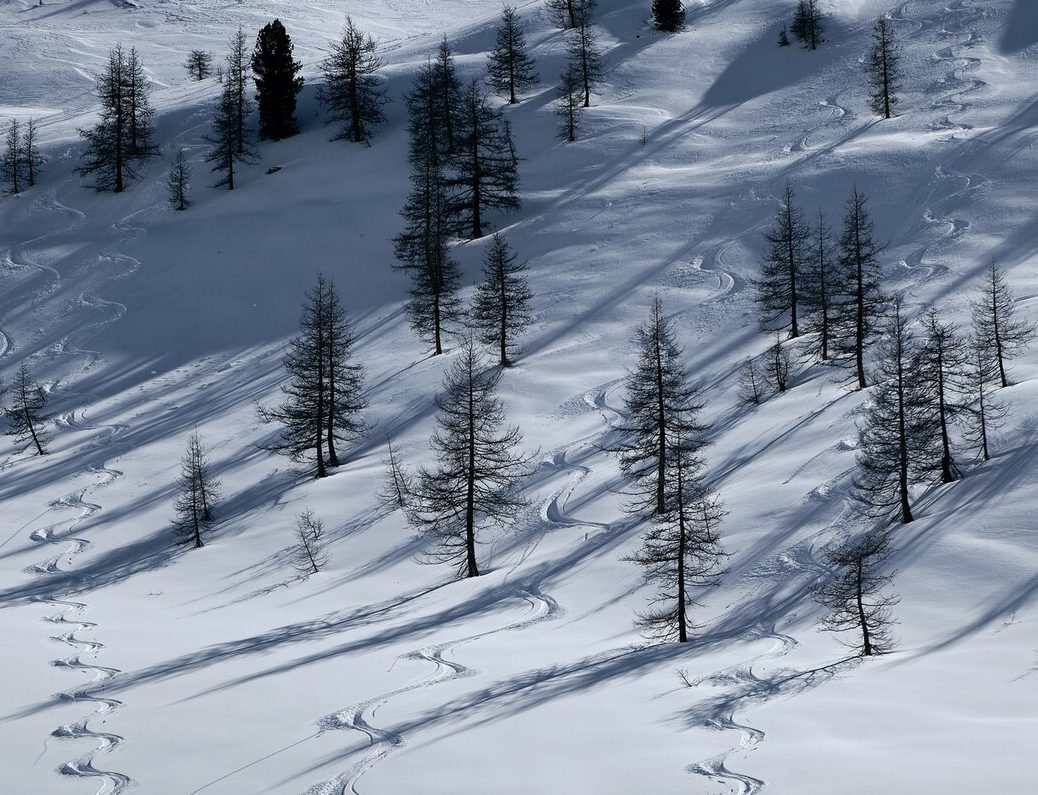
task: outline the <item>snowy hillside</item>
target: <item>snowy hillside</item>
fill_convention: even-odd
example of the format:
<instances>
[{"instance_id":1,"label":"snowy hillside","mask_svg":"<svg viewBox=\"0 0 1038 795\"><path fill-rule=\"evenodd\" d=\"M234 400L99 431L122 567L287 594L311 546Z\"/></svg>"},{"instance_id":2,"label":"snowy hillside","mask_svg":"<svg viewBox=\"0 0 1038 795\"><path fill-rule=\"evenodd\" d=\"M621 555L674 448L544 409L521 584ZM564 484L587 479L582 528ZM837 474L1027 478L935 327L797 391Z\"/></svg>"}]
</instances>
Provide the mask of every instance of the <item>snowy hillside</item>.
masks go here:
<instances>
[{"instance_id":1,"label":"snowy hillside","mask_svg":"<svg viewBox=\"0 0 1038 795\"><path fill-rule=\"evenodd\" d=\"M738 397L740 365L774 341L758 331L752 291L767 230L788 180L811 218L822 208L836 225L854 185L869 197L889 292L903 291L913 317L935 304L965 327L972 296L992 258L1006 271L1022 316L1038 321L1038 9L1032 0L830 0L826 43L815 52L775 45L793 0L689 0L685 32L662 36L649 23L649 0L598 0L606 75L575 144L560 142L552 107L565 44L537 1L518 3L542 83L508 114L520 157L522 210L489 219L529 265L536 319L500 388L536 466L518 527L487 536L484 576L456 582L449 567L419 565L413 530L375 499L389 436L412 466L430 463L435 394L458 346L437 358L407 327L405 277L390 266L407 188L405 90L445 33L455 44L463 77L481 77L501 6L481 0L326 1L8 0L0 5L0 119L37 117L47 163L37 186L0 200L0 373L8 386L23 361L46 387L53 416L50 455L33 457L0 440L1 758L9 793L281 794L396 793L792 793L1027 792L1038 725L1038 454L1038 345L1012 362L1008 418L983 464L961 447L962 480L916 493L917 521L896 530L897 651L866 662L850 661L838 638L821 631L812 588L827 575L821 549L839 534L868 528L849 492L866 392L853 391L844 370L805 363L787 392L752 408ZM696 610L699 634L690 644L650 644L632 623L652 592L630 561L645 527L623 511L626 484L608 447L622 410L633 332L660 294L706 404L708 476L730 511L722 530L729 572ZM281 358L318 270L335 279L357 331L357 354L366 369L369 430L330 478L315 480L260 448L277 430L257 420L256 403L275 403L284 375ZM300 136L261 145L232 192L209 187L206 134L220 84L190 81L183 65L191 48L222 53L240 25L250 39L275 16L286 25L307 81L299 100ZM159 156L123 194L95 193L74 173L83 147L76 130L96 121L95 76L116 44L137 47L152 82ZM316 100L317 66L347 15L382 43L392 103L369 148L332 140ZM224 494L219 523L203 549L175 548L169 527L181 454L193 428L204 438ZM867 110L862 62L876 17L886 14L905 51L901 116L883 122ZM331 559L326 572L300 579L288 563L295 517L307 507L325 521ZM181 146L195 166L190 209L171 212L164 193L169 157ZM468 302L489 238L457 245Z\"/></svg>"}]
</instances>

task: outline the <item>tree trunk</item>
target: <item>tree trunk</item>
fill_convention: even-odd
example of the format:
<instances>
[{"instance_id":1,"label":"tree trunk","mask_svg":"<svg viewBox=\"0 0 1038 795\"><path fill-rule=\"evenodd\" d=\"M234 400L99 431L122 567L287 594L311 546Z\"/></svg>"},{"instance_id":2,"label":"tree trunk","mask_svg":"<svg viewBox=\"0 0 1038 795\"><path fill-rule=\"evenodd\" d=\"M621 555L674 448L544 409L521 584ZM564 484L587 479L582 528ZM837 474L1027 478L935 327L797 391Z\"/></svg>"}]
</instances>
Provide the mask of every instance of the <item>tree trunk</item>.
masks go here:
<instances>
[{"instance_id":1,"label":"tree trunk","mask_svg":"<svg viewBox=\"0 0 1038 795\"><path fill-rule=\"evenodd\" d=\"M856 563L856 603L863 639L863 656L871 656L873 653L869 632L868 625L863 603L863 561L859 559Z\"/></svg>"},{"instance_id":2,"label":"tree trunk","mask_svg":"<svg viewBox=\"0 0 1038 795\"><path fill-rule=\"evenodd\" d=\"M473 577L479 576L476 558L474 530L475 474L475 412L472 379L474 375L470 369L469 373L468 396L468 463L466 489L466 545L467 577Z\"/></svg>"}]
</instances>

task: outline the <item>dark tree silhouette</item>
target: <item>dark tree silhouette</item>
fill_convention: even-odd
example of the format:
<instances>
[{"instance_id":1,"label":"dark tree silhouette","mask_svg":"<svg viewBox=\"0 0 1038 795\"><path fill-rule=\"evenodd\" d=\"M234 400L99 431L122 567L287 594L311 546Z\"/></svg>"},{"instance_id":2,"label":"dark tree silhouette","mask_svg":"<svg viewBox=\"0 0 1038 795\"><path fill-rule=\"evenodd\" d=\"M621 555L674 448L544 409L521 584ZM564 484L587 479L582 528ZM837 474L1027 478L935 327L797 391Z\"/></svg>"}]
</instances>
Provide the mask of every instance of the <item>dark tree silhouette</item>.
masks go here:
<instances>
[{"instance_id":1,"label":"dark tree silhouette","mask_svg":"<svg viewBox=\"0 0 1038 795\"><path fill-rule=\"evenodd\" d=\"M77 169L81 175L93 177L95 189L122 192L128 179L137 176L132 164L152 151L149 144L151 119L154 114L149 101L149 89L136 49L131 49L128 56L119 45L110 51L107 67L97 78L97 90L100 103L100 120L92 129L79 129L80 134L86 141L83 164Z\"/></svg>"},{"instance_id":2,"label":"dark tree silhouette","mask_svg":"<svg viewBox=\"0 0 1038 795\"><path fill-rule=\"evenodd\" d=\"M211 171L220 175L215 187L225 186L230 190L234 189L236 164L251 161L254 155L251 149L241 136L245 134L240 125L240 107L237 81L229 78L224 82L210 131L203 137L212 147L205 160L212 164Z\"/></svg>"},{"instance_id":3,"label":"dark tree silhouette","mask_svg":"<svg viewBox=\"0 0 1038 795\"><path fill-rule=\"evenodd\" d=\"M627 558L643 567L645 580L656 587L651 608L639 615L639 624L649 636L664 641L687 642L696 626L689 616L689 608L698 605L694 598L695 589L718 584L726 555L719 542L718 527L726 513L719 499L708 491L701 479L699 462L691 455L679 436L674 436L675 448L668 457L665 508L656 514L639 551Z\"/></svg>"},{"instance_id":4,"label":"dark tree silhouette","mask_svg":"<svg viewBox=\"0 0 1038 795\"><path fill-rule=\"evenodd\" d=\"M967 422L964 433L966 441L977 446L983 461L990 460L989 436L991 432L1001 426L1008 412L1007 406L1001 402L988 386L992 376L991 367L984 348L974 339L969 342L966 367L964 373L964 387L967 397L966 411L964 415Z\"/></svg>"},{"instance_id":5,"label":"dark tree silhouette","mask_svg":"<svg viewBox=\"0 0 1038 795\"><path fill-rule=\"evenodd\" d=\"M561 76L555 110L561 121L560 130L560 136L569 143L575 142L577 138L577 129L579 117L583 109L581 102L581 85L579 72L573 63L568 63L566 69Z\"/></svg>"},{"instance_id":6,"label":"dark tree silhouette","mask_svg":"<svg viewBox=\"0 0 1038 795\"><path fill-rule=\"evenodd\" d=\"M252 104L248 97L247 87L249 75L249 54L246 35L240 26L229 42L229 51L226 57L226 70L224 78L228 95L226 99L233 122L234 143L238 156L246 157L250 149L250 137L246 128L246 121L252 110Z\"/></svg>"},{"instance_id":7,"label":"dark tree silhouette","mask_svg":"<svg viewBox=\"0 0 1038 795\"><path fill-rule=\"evenodd\" d=\"M406 227L394 240L397 269L404 271L411 278L407 309L412 329L423 339L433 343L436 355L443 352L442 339L445 326L458 317L457 289L459 278L458 267L448 251L450 224L446 181L442 154L439 149L440 136L438 130L443 118L438 109L439 93L435 67L428 65L421 70L407 99L409 115L411 190L401 214Z\"/></svg>"},{"instance_id":8,"label":"dark tree silhouette","mask_svg":"<svg viewBox=\"0 0 1038 795\"><path fill-rule=\"evenodd\" d=\"M950 424L965 409L960 399L964 369L968 363L967 352L955 328L942 321L936 308L931 308L924 318L923 325L925 334L920 352L919 374L923 381L923 388L940 436L940 463L933 468L939 470L942 483L949 483L957 479L951 447L950 434Z\"/></svg>"},{"instance_id":9,"label":"dark tree silhouette","mask_svg":"<svg viewBox=\"0 0 1038 795\"><path fill-rule=\"evenodd\" d=\"M652 14L655 25L664 32L676 32L684 26L685 18L685 12L681 0L652 0Z\"/></svg>"},{"instance_id":10,"label":"dark tree silhouette","mask_svg":"<svg viewBox=\"0 0 1038 795\"><path fill-rule=\"evenodd\" d=\"M838 245L838 266L840 274L840 284L837 290L838 298L834 311L839 334L835 342L841 353L852 358L859 390L867 387L864 352L875 336L877 323L881 318L887 300L880 290L880 268L878 257L884 248L873 242L873 226L868 214L866 197L855 188L847 204L843 230Z\"/></svg>"},{"instance_id":11,"label":"dark tree silhouette","mask_svg":"<svg viewBox=\"0 0 1038 795\"><path fill-rule=\"evenodd\" d=\"M178 149L170 167L167 177L167 198L171 207L179 212L185 210L190 203L187 196L190 185L191 173L191 167L186 157L183 149Z\"/></svg>"},{"instance_id":12,"label":"dark tree silhouette","mask_svg":"<svg viewBox=\"0 0 1038 795\"><path fill-rule=\"evenodd\" d=\"M44 427L49 419L44 413L47 400L45 391L33 381L28 365L24 361L20 367L12 389L11 402L3 409L8 422L7 434L13 437L16 444L21 446L21 450L35 448L37 455L45 455L47 451L48 435Z\"/></svg>"},{"instance_id":13,"label":"dark tree silhouette","mask_svg":"<svg viewBox=\"0 0 1038 795\"><path fill-rule=\"evenodd\" d=\"M700 437L705 428L697 419L703 405L697 391L688 380L680 362L681 350L676 340L672 322L665 317L661 300L658 295L653 302L649 319L637 330L636 339L638 361L626 378L625 416L617 429L626 439L612 450L619 454L621 472L635 480L635 495L628 507L631 512L661 513L667 511L666 490L669 457L679 454L686 455L685 467L696 467L695 453L701 445Z\"/></svg>"},{"instance_id":14,"label":"dark tree silhouette","mask_svg":"<svg viewBox=\"0 0 1038 795\"><path fill-rule=\"evenodd\" d=\"M971 304L974 336L983 353L987 365L995 372L1002 388L1009 385L1005 363L1032 341L1036 333L1035 324L1016 317L1015 299L1001 269L992 261L984 276L983 284Z\"/></svg>"},{"instance_id":15,"label":"dark tree silhouette","mask_svg":"<svg viewBox=\"0 0 1038 795\"><path fill-rule=\"evenodd\" d=\"M780 32L778 42L779 47L785 47L790 46L791 42L789 41L787 29L784 25Z\"/></svg>"},{"instance_id":16,"label":"dark tree silhouette","mask_svg":"<svg viewBox=\"0 0 1038 795\"><path fill-rule=\"evenodd\" d=\"M870 656L890 651L894 644L892 629L895 622L890 611L900 599L887 591L894 574L882 574L883 565L893 552L890 533L885 530L876 530L858 539L853 539L831 547L827 550L826 558L833 571L832 577L815 590L816 600L829 611L821 623L824 629L836 632L854 632L861 637L857 640L845 643L859 656Z\"/></svg>"},{"instance_id":17,"label":"dark tree silhouette","mask_svg":"<svg viewBox=\"0 0 1038 795\"><path fill-rule=\"evenodd\" d=\"M366 404L362 396L362 370L350 360L352 336L333 285L319 273L315 286L308 292L300 318L300 334L292 339L283 360L290 381L281 387L286 399L276 408L259 407L262 421L279 423L282 427L280 436L266 448L286 455L293 461L313 461L318 479L327 475L325 452L327 444L328 462L332 467L339 463L335 447L335 440L352 440L362 433L363 425L359 416Z\"/></svg>"},{"instance_id":18,"label":"dark tree silhouette","mask_svg":"<svg viewBox=\"0 0 1038 795\"><path fill-rule=\"evenodd\" d=\"M211 52L196 49L190 51L185 67L189 74L197 81L201 81L212 75L212 69L213 57Z\"/></svg>"},{"instance_id":19,"label":"dark tree silhouette","mask_svg":"<svg viewBox=\"0 0 1038 795\"><path fill-rule=\"evenodd\" d=\"M939 434L936 430L925 383L919 372L919 347L903 314L900 299L895 299L893 312L876 369L881 376L859 429L858 471L854 481L854 495L875 517L896 513L903 524L914 520L910 504L910 486L933 471L934 463L940 456Z\"/></svg>"},{"instance_id":20,"label":"dark tree silhouette","mask_svg":"<svg viewBox=\"0 0 1038 795\"><path fill-rule=\"evenodd\" d=\"M38 124L33 117L29 117L24 126L22 137L22 161L26 170L27 183L30 187L35 186L39 170L45 162L39 147L38 136Z\"/></svg>"},{"instance_id":21,"label":"dark tree silhouette","mask_svg":"<svg viewBox=\"0 0 1038 795\"><path fill-rule=\"evenodd\" d=\"M298 132L295 118L296 96L303 86L303 78L297 75L302 65L293 59L293 46L290 38L281 22L277 19L260 29L252 57L251 64L257 92L257 103L259 111L259 133L261 138L268 138L275 141L290 137Z\"/></svg>"},{"instance_id":22,"label":"dark tree silhouette","mask_svg":"<svg viewBox=\"0 0 1038 795\"><path fill-rule=\"evenodd\" d=\"M810 50L815 50L822 41L821 35L824 30L824 15L820 9L817 0L798 0L790 30L796 39L801 42L804 47Z\"/></svg>"},{"instance_id":23,"label":"dark tree silhouette","mask_svg":"<svg viewBox=\"0 0 1038 795\"><path fill-rule=\"evenodd\" d=\"M413 477L404 466L392 439L387 439L387 453L383 461L385 472L376 493L380 504L387 509L409 511L414 491Z\"/></svg>"},{"instance_id":24,"label":"dark tree silhouette","mask_svg":"<svg viewBox=\"0 0 1038 795\"><path fill-rule=\"evenodd\" d=\"M739 385L741 398L751 404L758 405L764 401L768 386L765 374L762 370L761 366L753 357L747 357L739 374Z\"/></svg>"},{"instance_id":25,"label":"dark tree silhouette","mask_svg":"<svg viewBox=\"0 0 1038 795\"><path fill-rule=\"evenodd\" d=\"M583 97L583 107L590 107L590 98L596 86L603 76L603 71L598 33L594 26L592 10L593 6L581 0L573 0L580 3L581 7L576 16L576 22L568 34L567 51L568 65L574 69L578 76Z\"/></svg>"},{"instance_id":26,"label":"dark tree silhouette","mask_svg":"<svg viewBox=\"0 0 1038 795\"><path fill-rule=\"evenodd\" d=\"M522 439L518 427L507 427L504 410L495 393L501 371L487 366L470 338L446 374L442 392L436 398L437 428L429 444L438 458L434 468L421 468L417 474L409 520L427 542L425 561L436 563L446 563L456 566L460 577L474 577L480 574L477 556L478 535L490 523L511 526L526 503L517 492L526 475L528 459L516 451Z\"/></svg>"},{"instance_id":27,"label":"dark tree silhouette","mask_svg":"<svg viewBox=\"0 0 1038 795\"><path fill-rule=\"evenodd\" d=\"M480 341L498 348L500 366L510 366L509 352L513 350L515 337L520 336L532 320L529 304L533 296L528 285L526 264L519 261L516 253L511 250L503 238L495 234L484 259L482 280L478 287L471 313L473 324L480 332Z\"/></svg>"},{"instance_id":28,"label":"dark tree silhouette","mask_svg":"<svg viewBox=\"0 0 1038 795\"><path fill-rule=\"evenodd\" d=\"M500 111L493 107L477 82L472 81L464 95L456 120L454 155L450 159L451 175L447 182L449 194L448 212L451 219L450 232L475 239L483 236L483 214L486 209L519 209L520 201L517 193L518 179L516 159L508 128L504 124Z\"/></svg>"},{"instance_id":29,"label":"dark tree silhouette","mask_svg":"<svg viewBox=\"0 0 1038 795\"><path fill-rule=\"evenodd\" d=\"M873 34L873 45L865 62L865 66L870 86L869 106L871 110L887 119L892 117L894 108L899 100L897 95L901 85L900 49L895 41L893 30L886 19L882 17L877 20Z\"/></svg>"},{"instance_id":30,"label":"dark tree silhouette","mask_svg":"<svg viewBox=\"0 0 1038 795\"><path fill-rule=\"evenodd\" d=\"M810 254L809 250L810 230L795 202L795 195L791 186L788 182L773 227L763 234L769 247L761 266L760 278L755 282L756 299L760 312L761 327L767 328L777 321L790 327L789 336L794 339L800 335L798 311L803 299L803 277Z\"/></svg>"},{"instance_id":31,"label":"dark tree silhouette","mask_svg":"<svg viewBox=\"0 0 1038 795\"><path fill-rule=\"evenodd\" d=\"M462 88L456 72L453 47L445 35L440 44L431 72L432 82L431 91L433 101L429 113L435 131L436 141L441 153L449 155L455 151L457 119L462 103Z\"/></svg>"},{"instance_id":32,"label":"dark tree silhouette","mask_svg":"<svg viewBox=\"0 0 1038 795\"><path fill-rule=\"evenodd\" d=\"M203 534L215 524L214 508L220 498L220 483L214 479L199 435L196 430L189 438L187 450L181 462L181 468L177 486L177 498L174 504L173 526L175 539L187 543L192 543L195 548L203 547Z\"/></svg>"},{"instance_id":33,"label":"dark tree silhouette","mask_svg":"<svg viewBox=\"0 0 1038 795\"><path fill-rule=\"evenodd\" d=\"M0 174L9 185L9 193L18 194L21 190L20 178L24 169L21 126L18 118L12 118L9 123L5 138L3 154L0 160Z\"/></svg>"},{"instance_id":34,"label":"dark tree silhouette","mask_svg":"<svg viewBox=\"0 0 1038 795\"><path fill-rule=\"evenodd\" d=\"M330 557L325 544L323 523L310 509L306 509L297 516L295 530L295 544L292 550L293 566L302 577L317 573L327 565Z\"/></svg>"},{"instance_id":35,"label":"dark tree silhouette","mask_svg":"<svg viewBox=\"0 0 1038 795\"><path fill-rule=\"evenodd\" d=\"M824 362L830 359L830 343L834 333L834 308L839 278L836 265L833 259L831 231L822 212L819 212L818 222L813 231L813 240L810 250L810 256L804 271L805 279L803 293L804 302L810 314L810 327L818 336L815 346L819 359Z\"/></svg>"},{"instance_id":36,"label":"dark tree silhouette","mask_svg":"<svg viewBox=\"0 0 1038 795\"><path fill-rule=\"evenodd\" d=\"M777 393L781 393L787 391L789 380L793 371L793 361L787 348L783 346L781 334L777 334L774 343L767 352L766 363L766 373L768 380Z\"/></svg>"},{"instance_id":37,"label":"dark tree silhouette","mask_svg":"<svg viewBox=\"0 0 1038 795\"><path fill-rule=\"evenodd\" d=\"M318 100L328 111L327 121L344 125L342 130L336 134L335 139L349 139L357 144L369 140L371 128L387 120L382 107L389 101L377 72L385 66L385 61L377 54L378 46L375 39L356 28L348 15L341 40L332 43L332 53L320 64L324 81L318 92Z\"/></svg>"},{"instance_id":38,"label":"dark tree silhouette","mask_svg":"<svg viewBox=\"0 0 1038 795\"><path fill-rule=\"evenodd\" d=\"M516 9L512 6L505 6L496 34L496 44L488 59L488 77L491 87L500 94L508 96L510 104L518 104L517 93L536 84L538 79L534 62L526 50L525 36Z\"/></svg>"},{"instance_id":39,"label":"dark tree silhouette","mask_svg":"<svg viewBox=\"0 0 1038 795\"><path fill-rule=\"evenodd\" d=\"M581 16L592 15L597 5L597 0L546 0L545 7L549 21L554 25L564 30L577 27Z\"/></svg>"}]
</instances>

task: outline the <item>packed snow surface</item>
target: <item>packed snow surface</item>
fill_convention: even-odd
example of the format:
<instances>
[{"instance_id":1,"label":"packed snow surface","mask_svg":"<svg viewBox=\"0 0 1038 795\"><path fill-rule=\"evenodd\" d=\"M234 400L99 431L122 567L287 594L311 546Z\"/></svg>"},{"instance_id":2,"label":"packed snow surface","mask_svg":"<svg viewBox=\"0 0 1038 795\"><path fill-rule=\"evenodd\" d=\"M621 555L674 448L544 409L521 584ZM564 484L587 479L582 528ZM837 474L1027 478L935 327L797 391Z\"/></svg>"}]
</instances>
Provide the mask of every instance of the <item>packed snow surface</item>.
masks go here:
<instances>
[{"instance_id":1,"label":"packed snow surface","mask_svg":"<svg viewBox=\"0 0 1038 795\"><path fill-rule=\"evenodd\" d=\"M897 652L866 663L849 662L837 638L820 632L811 587L827 575L821 548L838 534L868 527L848 495L864 393L852 391L842 371L805 364L789 392L751 409L737 398L738 367L773 341L757 331L752 286L767 229L788 180L811 216L822 208L837 225L852 185L869 195L889 291L904 291L912 314L938 303L952 320L968 322L968 300L991 258L1006 270L1024 316L1038 315L1038 11L1031 0L831 0L825 44L815 52L775 46L792 0L691 0L686 32L661 36L648 24L649 1L600 0L597 18L608 71L574 145L559 141L551 106L565 46L536 1L518 4L543 83L508 113L521 157L523 210L492 221L530 266L537 318L518 365L503 375L502 396L538 466L526 490L531 504L514 532L490 532L480 550L487 574L471 581L414 561L418 545L400 513L379 508L374 495L390 435L410 466L428 462L434 396L453 353L436 358L411 334L402 310L407 283L390 265L407 185L403 92L444 33L454 41L464 77L481 77L499 5L478 0L359 1L9 0L0 6L0 119L37 117L48 161L39 186L0 201L0 365L7 383L23 360L47 387L53 412L51 454L32 458L3 441L0 612L3 690L0 730L5 792L20 793L501 793L969 793L1030 791L1038 726L1038 540L1038 351L1012 362L1011 413L984 465L961 449L962 480L917 493L918 521L896 531ZM697 637L689 645L648 643L631 624L651 592L628 561L644 527L623 512L625 484L606 448L621 412L633 331L659 293L707 403L709 476L729 509L723 539L732 556L722 586L702 595ZM332 477L316 482L260 447L276 430L258 421L255 404L275 402L283 375L280 358L316 272L333 277L356 325L359 357L366 369L370 430ZM285 22L308 81L299 103L300 136L262 146L232 192L209 188L205 135L219 84L190 81L182 64L194 47L222 53L240 24L249 36L275 16ZM94 78L114 44L136 45L149 72L162 151L123 195L96 194L73 173L83 146L75 131L95 120ZM332 141L315 102L319 63L347 14L382 41L393 103L370 148ZM179 459L192 429L201 432L224 490L220 523L202 550L175 550L168 530ZM874 19L885 14L904 48L906 80L899 117L883 122L867 111L862 65ZM327 524L332 558L327 571L301 580L287 563L296 514L308 507ZM167 209L163 184L169 156L183 146L194 165L193 207L181 214ZM486 240L458 245L468 290L477 278Z\"/></svg>"}]
</instances>

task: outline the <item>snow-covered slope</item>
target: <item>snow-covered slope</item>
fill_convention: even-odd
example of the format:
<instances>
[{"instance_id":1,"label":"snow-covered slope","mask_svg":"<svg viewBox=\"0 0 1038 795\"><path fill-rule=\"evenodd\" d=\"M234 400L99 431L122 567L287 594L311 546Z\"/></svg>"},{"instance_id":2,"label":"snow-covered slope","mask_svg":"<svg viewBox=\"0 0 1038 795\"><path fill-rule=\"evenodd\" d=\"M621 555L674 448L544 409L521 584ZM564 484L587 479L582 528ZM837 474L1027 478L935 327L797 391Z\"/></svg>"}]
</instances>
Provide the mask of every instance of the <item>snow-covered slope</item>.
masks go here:
<instances>
[{"instance_id":1,"label":"snow-covered slope","mask_svg":"<svg viewBox=\"0 0 1038 795\"><path fill-rule=\"evenodd\" d=\"M54 412L52 455L32 459L3 448L0 610L4 686L0 734L7 792L195 793L728 792L834 793L1026 791L1033 776L1027 761L1038 733L1036 671L1038 360L1033 352L1014 362L1010 415L990 463L966 466L962 481L921 492L917 522L897 531L898 653L856 665L833 637L819 633L810 588L824 573L819 550L839 532L864 527L847 495L863 396L825 367L801 370L792 391L750 411L736 398L739 363L771 342L757 332L749 284L779 195L790 180L809 210L838 218L853 184L870 196L889 289L905 291L914 312L937 302L961 322L984 265L994 257L1009 274L1023 313L1033 317L1038 286L1036 217L1038 13L1029 0L832 0L826 45L814 53L774 45L793 4L787 0L689 2L688 31L662 38L647 24L649 1L599 0L608 76L575 145L558 142L550 105L564 47L537 2L521 4L543 87L509 114L522 157L523 211L493 220L530 265L537 317L520 364L503 376L504 400L540 464L528 490L532 506L514 533L492 535L482 551L488 574L466 582L414 561L415 543L400 514L381 511L373 496L390 434L413 464L426 462L434 395L449 357L431 357L408 331L390 242L407 188L402 93L444 31L457 42L462 72L480 74L499 6L475 0L382 0L378 3L49 1L0 5L0 116L38 116L49 162L38 187L0 201L2 374L27 361L48 387ZM647 644L631 626L648 593L625 555L637 547L641 528L622 512L624 482L603 446L619 413L631 334L657 292L674 318L712 422L709 470L730 511L724 530L731 572L704 600L699 638L688 646ZM335 277L356 324L374 427L333 477L314 483L258 447L274 430L257 422L254 403L277 398L282 349L317 270ZM262 147L233 193L207 188L204 134L218 84L189 82L181 64L192 47L219 52L239 24L250 34L276 15L287 25L309 81L300 100L301 136ZM137 45L152 80L165 154L184 146L196 166L190 211L170 213L162 195L166 158L156 158L124 195L93 194L72 173L81 148L75 130L93 119L92 77L113 44ZM329 142L314 101L317 63L347 14L383 39L394 103L371 148ZM202 551L173 551L169 531L173 482L187 435L196 427L208 444L225 494L219 527ZM903 115L881 123L867 112L860 64L874 19L885 12L906 51ZM286 563L294 517L307 506L325 520L332 541L329 571L299 581ZM478 240L457 248L471 285L486 243Z\"/></svg>"}]
</instances>

